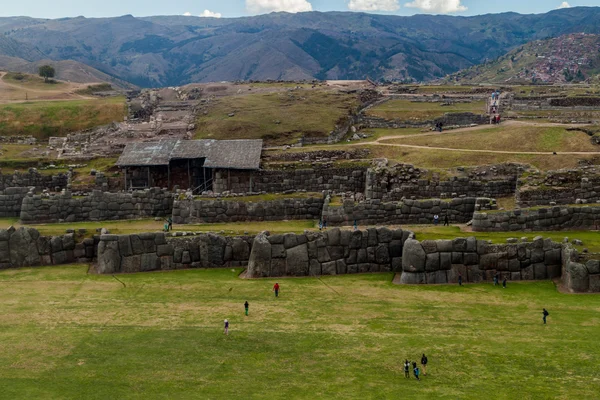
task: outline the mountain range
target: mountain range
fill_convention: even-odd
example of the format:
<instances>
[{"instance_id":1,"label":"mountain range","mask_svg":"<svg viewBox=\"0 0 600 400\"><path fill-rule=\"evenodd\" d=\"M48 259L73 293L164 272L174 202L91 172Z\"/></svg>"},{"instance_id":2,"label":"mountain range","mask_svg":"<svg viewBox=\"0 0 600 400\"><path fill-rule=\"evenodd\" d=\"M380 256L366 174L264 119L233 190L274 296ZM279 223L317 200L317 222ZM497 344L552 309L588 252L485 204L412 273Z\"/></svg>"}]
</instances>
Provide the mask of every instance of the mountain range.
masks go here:
<instances>
[{"instance_id":1,"label":"mountain range","mask_svg":"<svg viewBox=\"0 0 600 400\"><path fill-rule=\"evenodd\" d=\"M274 13L252 17L225 19L178 16L134 17L130 15L112 18L86 18L40 19L25 17L0 17L0 57L0 69L6 57L34 62L46 59L76 61L108 75L143 87L172 86L195 82L253 80L360 79L422 81L436 79L499 57L531 41L575 33L600 34L600 7L575 7L542 14L523 15L514 13L492 14L470 17L419 15L409 17L343 12Z\"/></svg>"}]
</instances>

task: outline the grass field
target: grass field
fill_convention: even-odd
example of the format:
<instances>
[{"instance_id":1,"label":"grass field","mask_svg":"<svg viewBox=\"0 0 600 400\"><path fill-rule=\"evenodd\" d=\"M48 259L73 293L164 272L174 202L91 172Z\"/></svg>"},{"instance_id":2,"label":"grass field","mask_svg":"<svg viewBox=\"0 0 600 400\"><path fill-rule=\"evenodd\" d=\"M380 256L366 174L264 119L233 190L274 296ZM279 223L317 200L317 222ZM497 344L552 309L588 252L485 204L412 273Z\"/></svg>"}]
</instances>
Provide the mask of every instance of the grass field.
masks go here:
<instances>
[{"instance_id":1,"label":"grass field","mask_svg":"<svg viewBox=\"0 0 600 400\"><path fill-rule=\"evenodd\" d=\"M598 152L600 148L596 145L592 144L588 135L579 131L568 131L563 127L525 126L505 126L501 126L467 132L460 132L454 133L450 131L442 135L396 139L388 140L384 143L394 143L448 148L505 151L546 152Z\"/></svg>"},{"instance_id":2,"label":"grass field","mask_svg":"<svg viewBox=\"0 0 600 400\"><path fill-rule=\"evenodd\" d=\"M0 105L0 135L31 135L42 140L46 140L51 136L64 136L69 133L102 125L117 121L122 121L127 112L124 97L114 97L101 99L85 100L30 102Z\"/></svg>"},{"instance_id":3,"label":"grass field","mask_svg":"<svg viewBox=\"0 0 600 400\"><path fill-rule=\"evenodd\" d=\"M396 119L401 120L421 121L434 119L442 116L446 113L471 112L481 114L485 112L485 101L477 101L470 103L457 103L447 106L442 106L441 103L417 102L413 102L409 100L401 100L395 99L383 103L367 110L368 115L384 118L390 120Z\"/></svg>"},{"instance_id":4,"label":"grass field","mask_svg":"<svg viewBox=\"0 0 600 400\"><path fill-rule=\"evenodd\" d=\"M65 100L81 99L83 97L75 92L80 89L87 85L60 81L54 81L50 83L45 83L43 78L35 75L28 74L0 72L0 103L4 103L30 101L42 101Z\"/></svg>"},{"instance_id":5,"label":"grass field","mask_svg":"<svg viewBox=\"0 0 600 400\"><path fill-rule=\"evenodd\" d=\"M218 99L208 107L208 115L200 114L197 123L196 139L263 139L271 145L296 143L297 139L303 136L312 137L326 137L335 127L339 120L345 117L358 106L358 101L355 95L345 94L322 90L299 90L301 91L230 96ZM234 117L229 117L229 113L235 113Z\"/></svg>"},{"instance_id":6,"label":"grass field","mask_svg":"<svg viewBox=\"0 0 600 400\"><path fill-rule=\"evenodd\" d=\"M276 300L270 290L275 280L239 280L239 270L196 270L118 276L125 286L110 276L87 275L87 265L0 271L0 300L4 306L0 318L0 381L3 399L52 399L61 398L110 399L234 398L255 399L286 398L350 398L495 399L596 398L600 388L597 372L600 355L596 339L600 331L600 296L559 294L551 282L510 283L506 290L487 285L405 287L392 285L392 274L357 275L279 280L282 295ZM428 375L420 381L404 378L400 365L405 358L418 361L423 352L429 357ZM550 313L548 326L542 324L541 311L544 306ZM230 336L222 335L223 319L230 320ZM250 302L250 316L243 316L243 301Z\"/></svg>"}]
</instances>

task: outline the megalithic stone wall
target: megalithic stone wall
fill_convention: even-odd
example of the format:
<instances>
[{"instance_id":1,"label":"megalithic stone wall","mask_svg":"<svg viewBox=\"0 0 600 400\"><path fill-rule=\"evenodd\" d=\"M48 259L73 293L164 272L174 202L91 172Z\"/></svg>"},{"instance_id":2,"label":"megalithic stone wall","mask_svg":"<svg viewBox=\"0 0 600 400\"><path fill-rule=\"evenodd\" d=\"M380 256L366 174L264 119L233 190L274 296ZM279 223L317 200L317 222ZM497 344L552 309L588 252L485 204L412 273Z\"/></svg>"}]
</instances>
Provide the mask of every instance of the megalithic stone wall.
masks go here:
<instances>
[{"instance_id":1,"label":"megalithic stone wall","mask_svg":"<svg viewBox=\"0 0 600 400\"><path fill-rule=\"evenodd\" d=\"M221 200L210 200L206 199L196 200L178 200L173 203L173 221L177 224L258 221L273 221L317 219L321 218L324 199L320 197L316 198L295 199L293 198L268 201L246 202L233 199Z\"/></svg>"},{"instance_id":2,"label":"megalithic stone wall","mask_svg":"<svg viewBox=\"0 0 600 400\"><path fill-rule=\"evenodd\" d=\"M0 174L0 190L16 187L23 188L35 187L39 191L46 189L54 191L57 187L61 190L67 187L69 180L69 176L64 173L60 173L53 175L43 175L33 169L25 173L16 172L13 174Z\"/></svg>"},{"instance_id":3,"label":"megalithic stone wall","mask_svg":"<svg viewBox=\"0 0 600 400\"><path fill-rule=\"evenodd\" d=\"M111 193L94 190L91 195L80 198L76 198L68 191L45 198L40 195L29 193L23 200L20 217L23 224L63 222L118 220L136 219L154 217L167 217L171 215L174 197L172 193L159 188L154 188L130 193Z\"/></svg>"},{"instance_id":4,"label":"megalithic stone wall","mask_svg":"<svg viewBox=\"0 0 600 400\"><path fill-rule=\"evenodd\" d=\"M568 245L564 245L562 255L563 259L562 282L566 289L573 293L600 293L600 260L596 259L599 256L584 256L580 254L574 249Z\"/></svg>"},{"instance_id":5,"label":"megalithic stone wall","mask_svg":"<svg viewBox=\"0 0 600 400\"><path fill-rule=\"evenodd\" d=\"M474 237L449 240L426 240L422 242L412 239L407 240L404 246L403 255L401 282L405 284L434 284L457 283L459 275L462 275L463 281L477 283L483 281L491 281L497 273L501 280L505 278L512 281L525 280L542 280L555 278L561 276L561 244L541 237L535 238L533 242L508 244L490 244L486 241L478 240Z\"/></svg>"},{"instance_id":6,"label":"megalithic stone wall","mask_svg":"<svg viewBox=\"0 0 600 400\"><path fill-rule=\"evenodd\" d=\"M401 230L391 230L387 228L373 228L361 231L342 230L335 228L324 232L307 232L301 234L270 235L264 231L255 238L248 266L247 277L252 278L292 276L313 276L390 271L399 271L402 264L402 254L403 244L413 233Z\"/></svg>"},{"instance_id":7,"label":"megalithic stone wall","mask_svg":"<svg viewBox=\"0 0 600 400\"><path fill-rule=\"evenodd\" d=\"M18 229L12 227L0 230L0 269L14 268L45 265L57 265L78 262L91 262L95 255L95 242L93 238L88 238L79 243L75 241L75 234L69 234L51 237L43 236L35 229L22 227Z\"/></svg>"},{"instance_id":8,"label":"megalithic stone wall","mask_svg":"<svg viewBox=\"0 0 600 400\"><path fill-rule=\"evenodd\" d=\"M597 229L600 225L600 206L554 206L554 207L535 209L524 209L511 211L497 212L476 212L473 217L473 230L477 232L510 231L550 231L576 228L577 229L593 228Z\"/></svg>"},{"instance_id":9,"label":"megalithic stone wall","mask_svg":"<svg viewBox=\"0 0 600 400\"><path fill-rule=\"evenodd\" d=\"M102 274L143 272L148 271L183 269L192 268L216 268L245 266L248 262L254 237L249 236L229 237L212 234L206 234L178 237L166 237L165 233L158 233L146 233L127 235L101 235L98 250L97 271Z\"/></svg>"},{"instance_id":10,"label":"megalithic stone wall","mask_svg":"<svg viewBox=\"0 0 600 400\"><path fill-rule=\"evenodd\" d=\"M13 188L7 188L3 190L0 190L0 218L12 218L20 216L22 201L26 196L30 189L26 187L15 187Z\"/></svg>"}]
</instances>

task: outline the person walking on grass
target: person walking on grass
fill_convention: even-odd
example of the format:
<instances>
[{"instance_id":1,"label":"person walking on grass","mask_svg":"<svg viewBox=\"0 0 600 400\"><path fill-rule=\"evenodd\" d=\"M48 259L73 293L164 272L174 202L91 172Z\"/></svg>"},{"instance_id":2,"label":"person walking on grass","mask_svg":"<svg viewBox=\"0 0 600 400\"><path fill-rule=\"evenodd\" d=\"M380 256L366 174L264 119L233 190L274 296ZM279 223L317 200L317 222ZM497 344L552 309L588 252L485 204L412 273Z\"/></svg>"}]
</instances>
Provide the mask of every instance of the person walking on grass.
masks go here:
<instances>
[{"instance_id":1,"label":"person walking on grass","mask_svg":"<svg viewBox=\"0 0 600 400\"><path fill-rule=\"evenodd\" d=\"M410 362L406 359L404 363L404 370L405 378L410 378L410 372L409 374L410 368Z\"/></svg>"},{"instance_id":2,"label":"person walking on grass","mask_svg":"<svg viewBox=\"0 0 600 400\"><path fill-rule=\"evenodd\" d=\"M499 283L499 278L497 273L496 273L493 278L493 282L494 286L497 286Z\"/></svg>"},{"instance_id":3,"label":"person walking on grass","mask_svg":"<svg viewBox=\"0 0 600 400\"><path fill-rule=\"evenodd\" d=\"M459 273L458 280L459 287L460 286L462 286L463 280L462 273Z\"/></svg>"},{"instance_id":4,"label":"person walking on grass","mask_svg":"<svg viewBox=\"0 0 600 400\"><path fill-rule=\"evenodd\" d=\"M173 222L172 217L170 217L167 219L168 227L168 231L172 231L172 226Z\"/></svg>"},{"instance_id":5,"label":"person walking on grass","mask_svg":"<svg viewBox=\"0 0 600 400\"><path fill-rule=\"evenodd\" d=\"M425 354L423 354L421 359L421 363L423 371L424 376L427 376L427 369L428 359Z\"/></svg>"},{"instance_id":6,"label":"person walking on grass","mask_svg":"<svg viewBox=\"0 0 600 400\"><path fill-rule=\"evenodd\" d=\"M434 225L437 226L439 222L439 215L435 214L433 218L434 222Z\"/></svg>"},{"instance_id":7,"label":"person walking on grass","mask_svg":"<svg viewBox=\"0 0 600 400\"><path fill-rule=\"evenodd\" d=\"M273 288L274 294L275 292L275 297L278 297L279 292L280 288L280 287L278 283L275 283L275 284Z\"/></svg>"},{"instance_id":8,"label":"person walking on grass","mask_svg":"<svg viewBox=\"0 0 600 400\"><path fill-rule=\"evenodd\" d=\"M549 315L549 313L544 307L543 312L543 323L546 324L547 322L547 318Z\"/></svg>"},{"instance_id":9,"label":"person walking on grass","mask_svg":"<svg viewBox=\"0 0 600 400\"><path fill-rule=\"evenodd\" d=\"M412 363L413 367L413 371L414 375L417 380L420 380L419 375L420 375L420 371L418 367L416 362L414 362Z\"/></svg>"},{"instance_id":10,"label":"person walking on grass","mask_svg":"<svg viewBox=\"0 0 600 400\"><path fill-rule=\"evenodd\" d=\"M224 334L227 335L228 335L229 326L229 322L226 318L224 321Z\"/></svg>"},{"instance_id":11,"label":"person walking on grass","mask_svg":"<svg viewBox=\"0 0 600 400\"><path fill-rule=\"evenodd\" d=\"M449 218L447 214L446 214L444 218L444 226L449 226Z\"/></svg>"},{"instance_id":12,"label":"person walking on grass","mask_svg":"<svg viewBox=\"0 0 600 400\"><path fill-rule=\"evenodd\" d=\"M505 276L502 283L503 288L506 289L507 285L507 279Z\"/></svg>"},{"instance_id":13,"label":"person walking on grass","mask_svg":"<svg viewBox=\"0 0 600 400\"><path fill-rule=\"evenodd\" d=\"M245 311L245 315L248 316L249 314L249 304L247 300L244 304Z\"/></svg>"}]
</instances>

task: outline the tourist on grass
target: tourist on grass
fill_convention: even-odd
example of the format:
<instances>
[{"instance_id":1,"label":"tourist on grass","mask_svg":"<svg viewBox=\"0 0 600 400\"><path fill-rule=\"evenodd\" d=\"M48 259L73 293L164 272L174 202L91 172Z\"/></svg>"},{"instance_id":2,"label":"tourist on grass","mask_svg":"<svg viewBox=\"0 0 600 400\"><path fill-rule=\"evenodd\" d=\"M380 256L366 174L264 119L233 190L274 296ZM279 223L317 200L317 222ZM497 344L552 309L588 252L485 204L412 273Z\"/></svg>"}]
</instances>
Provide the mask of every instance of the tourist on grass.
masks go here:
<instances>
[{"instance_id":1,"label":"tourist on grass","mask_svg":"<svg viewBox=\"0 0 600 400\"><path fill-rule=\"evenodd\" d=\"M494 286L500 285L499 284L499 278L498 273L496 273L493 278L493 282Z\"/></svg>"},{"instance_id":2,"label":"tourist on grass","mask_svg":"<svg viewBox=\"0 0 600 400\"><path fill-rule=\"evenodd\" d=\"M326 230L327 230L327 221L324 217L323 219L323 229Z\"/></svg>"},{"instance_id":3,"label":"tourist on grass","mask_svg":"<svg viewBox=\"0 0 600 400\"><path fill-rule=\"evenodd\" d=\"M543 323L546 324L547 322L547 318L549 315L549 313L544 307L543 312Z\"/></svg>"},{"instance_id":4,"label":"tourist on grass","mask_svg":"<svg viewBox=\"0 0 600 400\"><path fill-rule=\"evenodd\" d=\"M404 365L404 370L405 378L410 378L410 373L409 375L410 367L410 363L406 358Z\"/></svg>"},{"instance_id":5,"label":"tourist on grass","mask_svg":"<svg viewBox=\"0 0 600 400\"><path fill-rule=\"evenodd\" d=\"M436 227L439 223L439 215L435 214L437 215L434 215L433 219L434 221L434 225L436 225Z\"/></svg>"},{"instance_id":6,"label":"tourist on grass","mask_svg":"<svg viewBox=\"0 0 600 400\"><path fill-rule=\"evenodd\" d=\"M444 226L449 226L449 218L447 214L446 214L444 218Z\"/></svg>"},{"instance_id":7,"label":"tourist on grass","mask_svg":"<svg viewBox=\"0 0 600 400\"><path fill-rule=\"evenodd\" d=\"M280 288L279 284L277 283L276 282L273 288L273 292L274 291L276 297L278 297L279 292Z\"/></svg>"},{"instance_id":8,"label":"tourist on grass","mask_svg":"<svg viewBox=\"0 0 600 400\"><path fill-rule=\"evenodd\" d=\"M248 316L249 314L249 304L247 300L244 304L245 310L245 315Z\"/></svg>"},{"instance_id":9,"label":"tourist on grass","mask_svg":"<svg viewBox=\"0 0 600 400\"><path fill-rule=\"evenodd\" d=\"M171 217L170 216L167 220L168 226L168 231L171 231L172 229L172 227L173 221Z\"/></svg>"},{"instance_id":10,"label":"tourist on grass","mask_svg":"<svg viewBox=\"0 0 600 400\"><path fill-rule=\"evenodd\" d=\"M421 359L421 363L423 371L424 376L427 376L427 367L428 359L425 354L423 354Z\"/></svg>"},{"instance_id":11,"label":"tourist on grass","mask_svg":"<svg viewBox=\"0 0 600 400\"><path fill-rule=\"evenodd\" d=\"M414 375L417 380L420 380L419 375L420 375L420 371L418 367L416 362L413 362L413 371Z\"/></svg>"},{"instance_id":12,"label":"tourist on grass","mask_svg":"<svg viewBox=\"0 0 600 400\"><path fill-rule=\"evenodd\" d=\"M507 286L507 279L505 276L502 283L503 288L506 288Z\"/></svg>"},{"instance_id":13,"label":"tourist on grass","mask_svg":"<svg viewBox=\"0 0 600 400\"><path fill-rule=\"evenodd\" d=\"M229 326L229 322L226 318L224 321L224 334L227 335L228 335Z\"/></svg>"},{"instance_id":14,"label":"tourist on grass","mask_svg":"<svg viewBox=\"0 0 600 400\"><path fill-rule=\"evenodd\" d=\"M323 227L323 222L320 218L319 223L318 227L319 225L319 231L322 231Z\"/></svg>"},{"instance_id":15,"label":"tourist on grass","mask_svg":"<svg viewBox=\"0 0 600 400\"><path fill-rule=\"evenodd\" d=\"M459 286L462 286L463 280L462 274L460 273L459 272L458 281Z\"/></svg>"}]
</instances>

